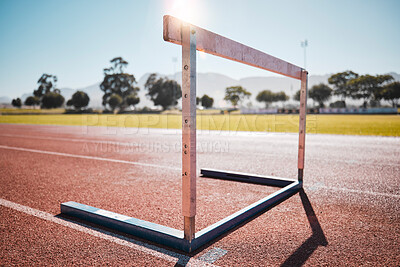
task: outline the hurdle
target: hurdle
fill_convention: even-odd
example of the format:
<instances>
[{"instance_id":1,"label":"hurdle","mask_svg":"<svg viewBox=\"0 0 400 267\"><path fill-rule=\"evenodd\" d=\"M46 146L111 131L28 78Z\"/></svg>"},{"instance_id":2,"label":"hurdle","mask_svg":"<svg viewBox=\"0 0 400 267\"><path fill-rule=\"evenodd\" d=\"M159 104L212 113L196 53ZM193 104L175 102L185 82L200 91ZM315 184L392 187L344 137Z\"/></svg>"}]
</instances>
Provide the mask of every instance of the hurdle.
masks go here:
<instances>
[{"instance_id":1,"label":"hurdle","mask_svg":"<svg viewBox=\"0 0 400 267\"><path fill-rule=\"evenodd\" d=\"M303 185L303 178L305 153L306 116L307 86L308 74L306 70L280 59L191 24L182 21L166 14L163 18L163 40L182 46L182 210L184 225L184 231L108 211L71 201L61 204L61 213L78 218L160 244L187 252L192 252L230 231L246 223L260 214L282 202L299 191ZM200 169L201 177L220 179L278 187L281 189L215 223L196 233L195 228L196 206L196 180L197 176L196 163L196 54L197 50L210 54L290 77L301 81L299 119L298 166L298 175L297 179L282 178L270 176L263 176L245 173L210 169Z\"/></svg>"}]
</instances>

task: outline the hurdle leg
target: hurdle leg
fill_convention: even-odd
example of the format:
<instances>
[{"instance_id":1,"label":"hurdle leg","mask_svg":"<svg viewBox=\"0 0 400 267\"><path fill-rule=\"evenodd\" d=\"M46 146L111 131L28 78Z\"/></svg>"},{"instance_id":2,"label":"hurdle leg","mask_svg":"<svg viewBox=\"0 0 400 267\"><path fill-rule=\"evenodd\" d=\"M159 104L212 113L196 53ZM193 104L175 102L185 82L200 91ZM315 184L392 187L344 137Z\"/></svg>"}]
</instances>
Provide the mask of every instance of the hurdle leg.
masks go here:
<instances>
[{"instance_id":1,"label":"hurdle leg","mask_svg":"<svg viewBox=\"0 0 400 267\"><path fill-rule=\"evenodd\" d=\"M184 218L184 238L190 242L195 236L196 195L196 110L196 34L193 28L188 24L183 24L182 27L182 211Z\"/></svg>"},{"instance_id":2,"label":"hurdle leg","mask_svg":"<svg viewBox=\"0 0 400 267\"><path fill-rule=\"evenodd\" d=\"M308 74L306 70L302 70L301 77L301 85L300 98L299 121L299 134L298 157L298 180L301 181L303 180L304 161L305 155L305 145L306 123L307 101L307 86Z\"/></svg>"}]
</instances>

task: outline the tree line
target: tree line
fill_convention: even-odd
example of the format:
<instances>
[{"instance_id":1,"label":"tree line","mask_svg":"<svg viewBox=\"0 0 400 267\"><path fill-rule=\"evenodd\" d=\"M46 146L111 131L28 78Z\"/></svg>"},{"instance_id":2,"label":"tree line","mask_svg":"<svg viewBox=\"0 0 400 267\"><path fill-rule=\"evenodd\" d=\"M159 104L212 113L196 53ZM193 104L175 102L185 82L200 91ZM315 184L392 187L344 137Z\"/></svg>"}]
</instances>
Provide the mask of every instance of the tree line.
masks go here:
<instances>
[{"instance_id":1,"label":"tree line","mask_svg":"<svg viewBox=\"0 0 400 267\"><path fill-rule=\"evenodd\" d=\"M363 107L378 105L381 100L389 101L393 107L397 107L400 96L400 82L395 81L391 75L360 75L350 70L331 75L328 80L329 85L322 83L311 87L307 96L317 102L319 107L324 107L324 103L334 95L339 96L341 100L331 103L331 107L346 107L346 99L363 99ZM99 88L103 91L102 104L107 111L120 112L139 103L140 99L138 95L140 88L136 86L137 82L134 75L124 71L129 63L121 57L117 57L110 60L110 66L103 69L104 78ZM177 82L153 73L148 78L144 86L148 98L157 106L161 106L163 110L176 106L182 94L181 87ZM37 82L38 87L33 91L33 95L26 98L24 104L28 106L39 106L43 108L57 108L62 106L65 100L56 86L57 76L50 74L43 74ZM230 86L225 89L224 99L234 107L236 107L251 96L251 93L241 86ZM274 102L286 102L290 97L282 91L276 93L267 89L259 92L256 97L257 101L265 104L266 109ZM76 91L66 103L66 107L72 107L76 110L83 110L88 106L90 99L84 91ZM196 98L196 104L208 108L213 107L214 99L207 95ZM21 98L12 99L12 105L18 107L22 106ZM300 90L298 90L292 98L300 102Z\"/></svg>"},{"instance_id":2,"label":"tree line","mask_svg":"<svg viewBox=\"0 0 400 267\"><path fill-rule=\"evenodd\" d=\"M39 106L46 109L55 108L61 107L65 102L65 98L61 94L60 90L55 86L58 80L56 75L49 74L44 73L39 79L37 83L39 88L33 90L33 95L26 98L24 104L28 106ZM72 95L71 99L67 101L67 106L73 106L77 109L81 109L87 106L90 100L87 94L81 91L77 91ZM12 99L12 105L18 107L22 107L22 102L20 98Z\"/></svg>"},{"instance_id":3,"label":"tree line","mask_svg":"<svg viewBox=\"0 0 400 267\"><path fill-rule=\"evenodd\" d=\"M230 102L233 107L236 107L251 96L251 93L241 86L232 86L226 88L225 93L224 99L228 102ZM275 93L270 90L263 90L257 94L256 99L258 102L262 102L264 103L266 108L268 108L271 103L276 102L284 102L288 100L289 100L289 96L287 96L285 92L282 91Z\"/></svg>"},{"instance_id":4,"label":"tree line","mask_svg":"<svg viewBox=\"0 0 400 267\"><path fill-rule=\"evenodd\" d=\"M358 100L364 100L362 105L365 109L368 105L372 107L378 106L382 99L391 103L393 107L397 107L400 97L400 82L395 81L391 75L360 75L352 71L346 71L331 75L328 79L329 85L322 83L312 86L308 92L308 97L317 102L319 107L325 107L324 103L330 99L333 95L338 96L342 99L330 104L331 107L346 107L346 99L350 98ZM240 86L226 87L224 100L228 101L235 107L251 95L246 89ZM264 103L267 109L271 103L278 102L286 102L290 98L283 91L275 93L270 90L263 90L257 94L256 99L259 102ZM300 101L300 90L298 90L293 97L293 100Z\"/></svg>"},{"instance_id":5,"label":"tree line","mask_svg":"<svg viewBox=\"0 0 400 267\"><path fill-rule=\"evenodd\" d=\"M362 100L363 102L362 107L366 108L368 106L373 107L378 106L382 99L391 103L393 107L397 107L400 96L400 82L395 81L392 75L360 75L352 71L346 71L344 72L336 73L328 78L329 85L323 84L314 85L309 91L309 98L313 99L313 101L317 102L319 107L324 107L324 103L330 99L334 95L339 97L342 99L331 104L330 107L339 107L346 108L346 99L351 98L349 99ZM300 91L298 91L295 96L295 100L299 101L299 97Z\"/></svg>"},{"instance_id":6,"label":"tree line","mask_svg":"<svg viewBox=\"0 0 400 267\"><path fill-rule=\"evenodd\" d=\"M134 75L125 72L128 62L121 57L111 59L109 68L103 68L104 78L99 87L103 91L102 104L106 110L114 112L123 111L129 107L133 107L141 101L138 95L140 88L136 86L137 82ZM146 96L153 102L155 106L161 106L163 110L176 106L182 94L181 87L176 81L163 77L159 77L154 73L148 77L144 87L147 92ZM33 95L26 98L24 105L31 106L37 106L48 109L61 107L65 100L56 86L57 76L49 74L43 74L37 82L38 88L33 90ZM90 99L88 95L82 91L76 91L66 103L66 107L73 107L77 110L83 110L88 106ZM212 107L214 100L207 95L196 98L197 105L201 105L206 108ZM12 99L12 105L18 107L22 107L22 102L20 98Z\"/></svg>"}]
</instances>

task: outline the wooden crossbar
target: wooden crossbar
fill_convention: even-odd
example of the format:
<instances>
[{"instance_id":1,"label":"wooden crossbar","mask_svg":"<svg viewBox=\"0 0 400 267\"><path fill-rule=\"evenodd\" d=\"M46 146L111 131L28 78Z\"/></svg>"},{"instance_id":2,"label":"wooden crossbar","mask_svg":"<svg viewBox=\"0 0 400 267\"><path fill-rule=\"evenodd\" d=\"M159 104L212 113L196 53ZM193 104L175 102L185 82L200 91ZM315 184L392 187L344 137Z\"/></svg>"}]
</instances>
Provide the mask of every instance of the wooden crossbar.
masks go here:
<instances>
[{"instance_id":1,"label":"wooden crossbar","mask_svg":"<svg viewBox=\"0 0 400 267\"><path fill-rule=\"evenodd\" d=\"M235 61L252 66L293 78L301 80L302 68L280 59L245 45L204 29L184 22L179 19L169 15L164 15L163 20L164 25L163 32L163 36L164 40L175 44L182 45L182 24L187 24L196 31L196 50Z\"/></svg>"}]
</instances>

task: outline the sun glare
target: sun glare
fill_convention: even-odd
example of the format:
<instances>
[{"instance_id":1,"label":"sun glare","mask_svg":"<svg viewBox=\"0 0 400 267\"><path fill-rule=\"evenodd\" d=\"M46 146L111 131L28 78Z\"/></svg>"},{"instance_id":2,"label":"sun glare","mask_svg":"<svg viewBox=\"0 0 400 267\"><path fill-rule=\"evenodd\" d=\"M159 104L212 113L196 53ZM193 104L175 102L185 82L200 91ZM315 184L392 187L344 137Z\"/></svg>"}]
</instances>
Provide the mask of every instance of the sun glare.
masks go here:
<instances>
[{"instance_id":1,"label":"sun glare","mask_svg":"<svg viewBox=\"0 0 400 267\"><path fill-rule=\"evenodd\" d=\"M193 24L198 23L201 15L200 1L198 0L166 0L166 6L168 14L169 14L178 18L185 21Z\"/></svg>"}]
</instances>

